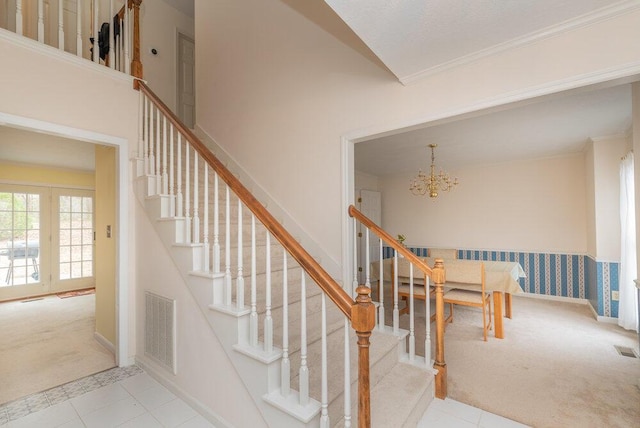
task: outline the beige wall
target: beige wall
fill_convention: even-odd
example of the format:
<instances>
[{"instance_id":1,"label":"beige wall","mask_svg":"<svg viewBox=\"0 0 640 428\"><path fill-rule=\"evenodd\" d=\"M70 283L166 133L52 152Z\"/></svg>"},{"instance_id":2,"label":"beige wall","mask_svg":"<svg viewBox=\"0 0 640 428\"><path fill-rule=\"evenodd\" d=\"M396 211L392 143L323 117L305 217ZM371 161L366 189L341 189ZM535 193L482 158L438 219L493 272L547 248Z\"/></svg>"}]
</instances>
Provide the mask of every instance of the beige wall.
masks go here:
<instances>
[{"instance_id":1,"label":"beige wall","mask_svg":"<svg viewBox=\"0 0 640 428\"><path fill-rule=\"evenodd\" d=\"M15 164L0 161L0 181L19 183L25 183L37 185L49 185L79 187L90 189L94 189L95 179L93 172L79 171L59 168L47 167L36 165Z\"/></svg>"},{"instance_id":2,"label":"beige wall","mask_svg":"<svg viewBox=\"0 0 640 428\"><path fill-rule=\"evenodd\" d=\"M453 191L441 194L436 200L414 196L408 191L409 176L402 175L381 179L380 187L383 200L383 228L393 235L402 234L406 236L406 244L439 247L540 252L581 253L586 252L586 207L583 153L569 156L481 166L448 172L458 177L461 184Z\"/></svg>"},{"instance_id":3,"label":"beige wall","mask_svg":"<svg viewBox=\"0 0 640 428\"><path fill-rule=\"evenodd\" d=\"M361 137L443 117L522 97L541 88L551 92L570 87L578 76L593 79L612 70L640 63L640 50L633 41L640 40L640 10L570 31L433 75L409 86L402 86L392 75L279 0L249 0L241 2L229 0L196 0L197 62L196 66L198 125L237 160L334 260L342 260L342 192L344 179L342 165L342 138ZM514 238L494 239L491 246L547 250L586 251L583 182L578 200L582 204L579 225L582 235L578 237L573 233L550 244L528 232L533 239L527 242ZM476 232L468 239L469 245L488 246ZM508 196L499 202L500 210L512 211ZM541 228L540 220L531 215L529 228ZM584 169L576 159L574 169ZM566 177L573 186L574 177Z\"/></svg>"},{"instance_id":4,"label":"beige wall","mask_svg":"<svg viewBox=\"0 0 640 428\"><path fill-rule=\"evenodd\" d=\"M178 31L194 39L194 19L173 8L163 1L156 0L152 1L143 1L141 8L141 59L144 69L144 78L152 89L172 111L176 112L176 98L177 90L176 79L177 37ZM158 54L153 56L150 52L151 48L157 48Z\"/></svg>"},{"instance_id":5,"label":"beige wall","mask_svg":"<svg viewBox=\"0 0 640 428\"><path fill-rule=\"evenodd\" d=\"M116 148L98 145L95 148L96 159L95 182L96 197L95 204L95 230L96 234L95 247L96 306L95 310L96 324L96 332L115 346L116 342L116 247L117 240L116 201L116 185L117 181ZM107 226L111 226L111 237L107 236Z\"/></svg>"}]
</instances>

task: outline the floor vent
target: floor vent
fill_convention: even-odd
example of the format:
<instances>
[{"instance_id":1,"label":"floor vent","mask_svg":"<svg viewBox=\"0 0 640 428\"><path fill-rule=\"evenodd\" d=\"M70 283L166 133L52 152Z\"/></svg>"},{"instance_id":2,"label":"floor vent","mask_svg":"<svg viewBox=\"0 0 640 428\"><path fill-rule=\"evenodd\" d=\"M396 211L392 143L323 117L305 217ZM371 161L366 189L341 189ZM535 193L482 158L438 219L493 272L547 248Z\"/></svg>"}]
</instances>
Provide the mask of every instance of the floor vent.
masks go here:
<instances>
[{"instance_id":1,"label":"floor vent","mask_svg":"<svg viewBox=\"0 0 640 428\"><path fill-rule=\"evenodd\" d=\"M175 301L147 291L145 293L145 354L169 370L176 375L176 307Z\"/></svg>"},{"instance_id":2,"label":"floor vent","mask_svg":"<svg viewBox=\"0 0 640 428\"><path fill-rule=\"evenodd\" d=\"M633 348L614 345L614 347L621 356L629 357L634 358L638 358L638 356L634 350Z\"/></svg>"}]
</instances>

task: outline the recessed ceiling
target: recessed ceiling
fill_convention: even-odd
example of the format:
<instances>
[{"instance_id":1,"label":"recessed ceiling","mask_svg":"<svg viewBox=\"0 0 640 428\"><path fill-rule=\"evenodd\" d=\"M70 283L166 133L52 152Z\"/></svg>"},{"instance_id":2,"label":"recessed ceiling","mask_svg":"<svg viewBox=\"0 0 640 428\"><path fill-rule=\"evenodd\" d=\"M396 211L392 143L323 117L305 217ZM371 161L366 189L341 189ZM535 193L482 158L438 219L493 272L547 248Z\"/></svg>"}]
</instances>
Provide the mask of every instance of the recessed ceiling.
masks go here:
<instances>
[{"instance_id":1,"label":"recessed ceiling","mask_svg":"<svg viewBox=\"0 0 640 428\"><path fill-rule=\"evenodd\" d=\"M0 126L0 161L36 165L91 171L95 170L95 157L94 144L26 130L4 126Z\"/></svg>"},{"instance_id":2,"label":"recessed ceiling","mask_svg":"<svg viewBox=\"0 0 640 428\"><path fill-rule=\"evenodd\" d=\"M631 88L629 83L613 87L558 96L495 112L486 112L467 119L451 120L446 123L427 125L423 128L361 142L355 145L355 169L376 176L391 175L428 169L430 154L427 148L430 143L436 144L436 165L446 169L456 169L471 165L497 163L522 159L556 156L583 151L590 138L600 138L626 134L631 126Z\"/></svg>"}]
</instances>

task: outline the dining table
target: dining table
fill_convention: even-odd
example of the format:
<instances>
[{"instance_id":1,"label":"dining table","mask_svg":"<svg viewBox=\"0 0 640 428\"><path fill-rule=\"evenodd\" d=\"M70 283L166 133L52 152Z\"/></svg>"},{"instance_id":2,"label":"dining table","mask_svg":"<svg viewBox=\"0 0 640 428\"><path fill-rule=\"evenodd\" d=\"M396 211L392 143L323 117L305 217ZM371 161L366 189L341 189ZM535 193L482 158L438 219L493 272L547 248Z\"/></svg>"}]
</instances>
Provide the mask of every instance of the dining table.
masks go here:
<instances>
[{"instance_id":1,"label":"dining table","mask_svg":"<svg viewBox=\"0 0 640 428\"><path fill-rule=\"evenodd\" d=\"M518 279L526 277L524 270L518 262L508 261L497 261L483 260L485 268L485 290L492 293L494 306L495 328L495 338L504 338L504 328L503 317L512 318L512 295L523 292ZM410 264L408 260L402 257L398 257L397 270L398 283L409 283L410 275ZM384 281L392 282L395 278L393 258L387 258L382 260L382 274ZM460 268L473 260L457 259L443 259L446 279L447 272ZM380 288L380 261L375 261L370 263L369 277L371 281L377 281ZM418 269L414 269L414 285L422 285L423 281ZM430 267L434 266L436 258L426 257L419 257ZM447 288L446 280L443 288Z\"/></svg>"}]
</instances>

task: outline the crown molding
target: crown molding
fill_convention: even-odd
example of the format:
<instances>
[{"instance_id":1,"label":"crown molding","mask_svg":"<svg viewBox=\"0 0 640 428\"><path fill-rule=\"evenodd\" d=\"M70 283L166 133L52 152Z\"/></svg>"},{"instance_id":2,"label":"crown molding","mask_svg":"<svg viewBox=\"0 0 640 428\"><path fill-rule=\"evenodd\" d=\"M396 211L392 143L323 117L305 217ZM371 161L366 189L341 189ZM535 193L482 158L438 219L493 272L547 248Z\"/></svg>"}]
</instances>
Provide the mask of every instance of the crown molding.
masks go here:
<instances>
[{"instance_id":1,"label":"crown molding","mask_svg":"<svg viewBox=\"0 0 640 428\"><path fill-rule=\"evenodd\" d=\"M398 78L403 85L409 85L432 75L482 59L503 52L521 47L525 45L534 43L538 41L572 31L579 28L589 26L635 10L640 8L640 0L625 0L612 5L597 10L529 34L472 53L412 74Z\"/></svg>"}]
</instances>

